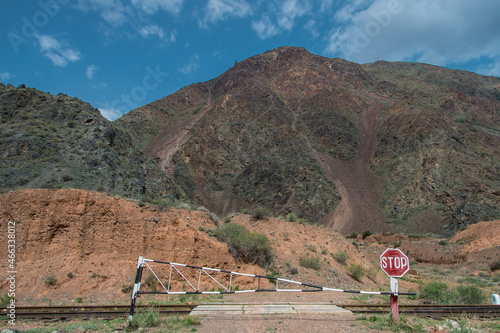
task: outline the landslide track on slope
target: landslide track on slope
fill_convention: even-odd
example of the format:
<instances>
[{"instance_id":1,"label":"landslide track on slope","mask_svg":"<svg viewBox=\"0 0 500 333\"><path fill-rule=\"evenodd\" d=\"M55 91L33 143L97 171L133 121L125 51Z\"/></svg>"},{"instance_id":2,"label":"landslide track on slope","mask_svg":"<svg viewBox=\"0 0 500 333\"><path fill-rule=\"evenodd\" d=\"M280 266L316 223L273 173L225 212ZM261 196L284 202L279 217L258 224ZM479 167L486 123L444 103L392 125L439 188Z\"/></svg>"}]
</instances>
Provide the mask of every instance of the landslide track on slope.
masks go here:
<instances>
[{"instance_id":1,"label":"landslide track on slope","mask_svg":"<svg viewBox=\"0 0 500 333\"><path fill-rule=\"evenodd\" d=\"M342 200L338 206L318 222L347 234L353 231L358 232L369 230L376 232L386 231L388 228L381 210L377 203L382 192L380 186L369 167L369 162L374 152L381 115L385 105L376 99L371 99L372 104L363 110L358 122L360 137L359 146L353 159L349 161L343 161L313 149L313 155L328 177L334 181L342 196Z\"/></svg>"}]
</instances>

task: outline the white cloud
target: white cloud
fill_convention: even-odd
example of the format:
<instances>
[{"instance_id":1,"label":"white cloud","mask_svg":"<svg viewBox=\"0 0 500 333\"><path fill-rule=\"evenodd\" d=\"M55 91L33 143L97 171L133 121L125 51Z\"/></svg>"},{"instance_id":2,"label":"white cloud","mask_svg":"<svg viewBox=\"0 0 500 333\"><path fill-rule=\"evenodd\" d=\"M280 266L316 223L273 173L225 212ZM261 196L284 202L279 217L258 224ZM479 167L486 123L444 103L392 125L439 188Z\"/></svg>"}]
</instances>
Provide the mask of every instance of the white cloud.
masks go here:
<instances>
[{"instance_id":1,"label":"white cloud","mask_svg":"<svg viewBox=\"0 0 500 333\"><path fill-rule=\"evenodd\" d=\"M182 8L183 0L132 0L132 4L141 9L148 14L154 14L161 9L165 11L171 12L173 14L178 15Z\"/></svg>"},{"instance_id":2,"label":"white cloud","mask_svg":"<svg viewBox=\"0 0 500 333\"><path fill-rule=\"evenodd\" d=\"M285 31L290 31L294 28L297 19L307 15L312 15L313 6L311 4L310 0L288 0L284 1L275 1L268 3L268 11L262 15L260 20L256 21L252 21L251 27L257 34L260 39L267 39L278 35ZM315 36L320 35L312 29L314 21L311 18L308 23L304 27L308 30Z\"/></svg>"},{"instance_id":3,"label":"white cloud","mask_svg":"<svg viewBox=\"0 0 500 333\"><path fill-rule=\"evenodd\" d=\"M151 36L157 35L160 39L164 39L165 35L165 33L163 29L157 25L156 24L152 24L152 25L145 26L140 29L139 32L144 38L148 38L146 37Z\"/></svg>"},{"instance_id":4,"label":"white cloud","mask_svg":"<svg viewBox=\"0 0 500 333\"><path fill-rule=\"evenodd\" d=\"M313 38L318 38L320 35L316 26L317 23L316 22L314 19L310 19L304 26L305 29L310 32Z\"/></svg>"},{"instance_id":5,"label":"white cloud","mask_svg":"<svg viewBox=\"0 0 500 333\"><path fill-rule=\"evenodd\" d=\"M294 23L295 19L303 16L310 11L311 7L310 3L308 1L292 0L286 0L281 6L280 11L278 14L278 25L285 30L292 30Z\"/></svg>"},{"instance_id":6,"label":"white cloud","mask_svg":"<svg viewBox=\"0 0 500 333\"><path fill-rule=\"evenodd\" d=\"M200 22L200 26L206 27L211 23L215 23L226 19L230 17L245 17L251 14L252 12L251 6L244 0L209 0L205 8L205 15L204 19Z\"/></svg>"},{"instance_id":7,"label":"white cloud","mask_svg":"<svg viewBox=\"0 0 500 333\"><path fill-rule=\"evenodd\" d=\"M336 20L345 23L342 27L331 31L326 49L327 54L359 62L370 62L382 59L392 61L400 60L425 62L441 66L466 62L484 57L494 59L500 57L500 26L497 22L500 9L500 1L491 1L473 2L466 0L444 0L440 1L428 0L413 1L409 0L360 0L339 9L335 16Z\"/></svg>"},{"instance_id":8,"label":"white cloud","mask_svg":"<svg viewBox=\"0 0 500 333\"><path fill-rule=\"evenodd\" d=\"M107 84L102 82L99 82L99 83L92 85L91 84L91 89L95 90L99 90L107 88Z\"/></svg>"},{"instance_id":9,"label":"white cloud","mask_svg":"<svg viewBox=\"0 0 500 333\"><path fill-rule=\"evenodd\" d=\"M280 29L273 23L267 15L263 15L260 21L253 21L251 26L254 31L256 31L257 34L260 39L265 39L273 37L279 34L280 33Z\"/></svg>"},{"instance_id":10,"label":"white cloud","mask_svg":"<svg viewBox=\"0 0 500 333\"><path fill-rule=\"evenodd\" d=\"M77 8L84 11L94 10L95 11L99 11L103 19L114 27L118 27L122 25L127 22L127 13L129 9L125 6L124 6L120 0L79 0Z\"/></svg>"},{"instance_id":11,"label":"white cloud","mask_svg":"<svg viewBox=\"0 0 500 333\"><path fill-rule=\"evenodd\" d=\"M91 64L92 65L87 66L86 71L86 75L88 79L92 79L93 78L95 73L98 69L99 68L95 65Z\"/></svg>"},{"instance_id":12,"label":"white cloud","mask_svg":"<svg viewBox=\"0 0 500 333\"><path fill-rule=\"evenodd\" d=\"M500 77L500 57L495 59L491 62L491 63L480 66L478 70L478 73L489 76L493 76Z\"/></svg>"},{"instance_id":13,"label":"white cloud","mask_svg":"<svg viewBox=\"0 0 500 333\"><path fill-rule=\"evenodd\" d=\"M174 42L176 41L177 31L176 29L175 29L171 31L170 34L170 42Z\"/></svg>"},{"instance_id":14,"label":"white cloud","mask_svg":"<svg viewBox=\"0 0 500 333\"><path fill-rule=\"evenodd\" d=\"M188 74L190 74L196 71L200 68L200 63L199 65L200 59L197 53L195 53L192 57L189 63L185 66L179 69L179 73L180 72L187 75Z\"/></svg>"},{"instance_id":15,"label":"white cloud","mask_svg":"<svg viewBox=\"0 0 500 333\"><path fill-rule=\"evenodd\" d=\"M115 120L120 117L122 116L122 112L119 111L119 110L109 106L104 106L106 107L98 108L102 116L107 119L111 121Z\"/></svg>"},{"instance_id":16,"label":"white cloud","mask_svg":"<svg viewBox=\"0 0 500 333\"><path fill-rule=\"evenodd\" d=\"M39 43L42 53L53 62L53 64L57 66L64 67L70 62L75 62L81 60L81 54L77 49L65 47L57 40L54 37L46 35L39 35L35 35L35 36Z\"/></svg>"},{"instance_id":17,"label":"white cloud","mask_svg":"<svg viewBox=\"0 0 500 333\"><path fill-rule=\"evenodd\" d=\"M2 72L1 74L0 72L0 79L3 80L8 80L14 77L13 76L11 73L6 72Z\"/></svg>"}]
</instances>

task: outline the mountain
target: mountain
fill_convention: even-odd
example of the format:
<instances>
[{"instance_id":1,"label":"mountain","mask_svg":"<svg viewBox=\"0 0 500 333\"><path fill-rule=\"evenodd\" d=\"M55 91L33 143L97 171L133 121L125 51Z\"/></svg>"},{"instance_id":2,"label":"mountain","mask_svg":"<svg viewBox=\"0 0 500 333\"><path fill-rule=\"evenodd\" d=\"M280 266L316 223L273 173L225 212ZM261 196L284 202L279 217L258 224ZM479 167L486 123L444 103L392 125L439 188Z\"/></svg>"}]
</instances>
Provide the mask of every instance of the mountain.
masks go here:
<instances>
[{"instance_id":1,"label":"mountain","mask_svg":"<svg viewBox=\"0 0 500 333\"><path fill-rule=\"evenodd\" d=\"M130 112L114 122L107 121L89 104L63 94L53 95L30 88L0 85L0 192L29 188L76 188L116 194L149 202L180 199L192 202L222 216L241 211L263 209L292 220L297 218L332 227L345 234L364 231L449 234L475 222L500 219L500 79L425 64L381 61L365 65L314 55L302 48L282 47L249 58L236 64L217 78L185 87L175 93Z\"/></svg>"},{"instance_id":2,"label":"mountain","mask_svg":"<svg viewBox=\"0 0 500 333\"><path fill-rule=\"evenodd\" d=\"M180 197L184 194L150 158L133 145L130 137L118 129L89 104L63 94L53 95L22 85L17 88L0 84L0 193L15 189L30 188L74 188L95 190L124 196L130 198L153 198L161 196Z\"/></svg>"},{"instance_id":3,"label":"mountain","mask_svg":"<svg viewBox=\"0 0 500 333\"><path fill-rule=\"evenodd\" d=\"M449 232L478 221L498 219L500 215L500 152L500 79L423 64L378 62L364 65L314 55L301 48L283 47L243 60L214 80L188 86L171 95L130 112L113 123L130 135L134 143L155 160L158 164L194 201L221 215L249 207L262 206L282 216L292 213L302 218L334 227L346 234L354 231Z\"/></svg>"}]
</instances>

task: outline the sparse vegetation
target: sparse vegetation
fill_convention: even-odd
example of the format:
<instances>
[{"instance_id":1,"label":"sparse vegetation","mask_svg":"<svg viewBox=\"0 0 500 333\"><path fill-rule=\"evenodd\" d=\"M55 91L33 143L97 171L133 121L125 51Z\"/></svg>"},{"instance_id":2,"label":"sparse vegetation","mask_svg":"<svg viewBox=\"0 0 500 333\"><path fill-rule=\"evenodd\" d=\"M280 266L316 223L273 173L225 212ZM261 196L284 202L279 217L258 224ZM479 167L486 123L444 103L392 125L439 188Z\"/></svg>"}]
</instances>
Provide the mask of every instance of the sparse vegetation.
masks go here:
<instances>
[{"instance_id":1,"label":"sparse vegetation","mask_svg":"<svg viewBox=\"0 0 500 333\"><path fill-rule=\"evenodd\" d=\"M57 283L57 279L55 275L54 274L50 274L45 277L45 285L49 287L52 287L56 285Z\"/></svg>"},{"instance_id":2,"label":"sparse vegetation","mask_svg":"<svg viewBox=\"0 0 500 333\"><path fill-rule=\"evenodd\" d=\"M269 268L273 260L273 252L270 240L265 235L251 232L246 228L244 226L232 223L224 223L226 224L221 224L213 231L216 238L227 243L233 256L245 262L255 263L262 267Z\"/></svg>"},{"instance_id":3,"label":"sparse vegetation","mask_svg":"<svg viewBox=\"0 0 500 333\"><path fill-rule=\"evenodd\" d=\"M474 285L460 285L454 288L450 288L445 282L439 281L434 281L420 286L420 299L428 299L437 304L483 304L488 298L481 289Z\"/></svg>"},{"instance_id":4,"label":"sparse vegetation","mask_svg":"<svg viewBox=\"0 0 500 333\"><path fill-rule=\"evenodd\" d=\"M311 268L316 270L320 270L320 261L319 257L316 257L307 256L303 257L300 257L299 260L299 264L304 267L307 268Z\"/></svg>"},{"instance_id":5,"label":"sparse vegetation","mask_svg":"<svg viewBox=\"0 0 500 333\"><path fill-rule=\"evenodd\" d=\"M339 251L337 252L332 254L333 258L338 262L343 265L345 265L349 257L347 252L345 251Z\"/></svg>"},{"instance_id":6,"label":"sparse vegetation","mask_svg":"<svg viewBox=\"0 0 500 333\"><path fill-rule=\"evenodd\" d=\"M252 218L256 220L264 220L268 219L271 215L270 210L266 207L262 206L258 206L252 210Z\"/></svg>"},{"instance_id":7,"label":"sparse vegetation","mask_svg":"<svg viewBox=\"0 0 500 333\"><path fill-rule=\"evenodd\" d=\"M298 215L292 212L286 215L286 220L290 222L297 222L298 220Z\"/></svg>"},{"instance_id":8,"label":"sparse vegetation","mask_svg":"<svg viewBox=\"0 0 500 333\"><path fill-rule=\"evenodd\" d=\"M132 292L133 288L133 283L128 285L123 285L121 288L122 293L128 294Z\"/></svg>"},{"instance_id":9,"label":"sparse vegetation","mask_svg":"<svg viewBox=\"0 0 500 333\"><path fill-rule=\"evenodd\" d=\"M2 308L8 305L9 304L11 299L13 299L13 297L9 296L8 293L4 293L1 297L0 295L0 307Z\"/></svg>"},{"instance_id":10,"label":"sparse vegetation","mask_svg":"<svg viewBox=\"0 0 500 333\"><path fill-rule=\"evenodd\" d=\"M349 235L345 237L348 239L356 239L358 235L358 234L357 232L353 232Z\"/></svg>"},{"instance_id":11,"label":"sparse vegetation","mask_svg":"<svg viewBox=\"0 0 500 333\"><path fill-rule=\"evenodd\" d=\"M149 308L145 311L138 311L133 317L133 319L128 322L127 331L134 329L145 328L158 327L161 323L158 311L151 308Z\"/></svg>"},{"instance_id":12,"label":"sparse vegetation","mask_svg":"<svg viewBox=\"0 0 500 333\"><path fill-rule=\"evenodd\" d=\"M317 252L317 250L315 246L311 244L307 244L306 247L307 249L313 252Z\"/></svg>"},{"instance_id":13,"label":"sparse vegetation","mask_svg":"<svg viewBox=\"0 0 500 333\"><path fill-rule=\"evenodd\" d=\"M350 275L355 279L359 281L364 275L364 271L361 265L352 263L347 269Z\"/></svg>"}]
</instances>

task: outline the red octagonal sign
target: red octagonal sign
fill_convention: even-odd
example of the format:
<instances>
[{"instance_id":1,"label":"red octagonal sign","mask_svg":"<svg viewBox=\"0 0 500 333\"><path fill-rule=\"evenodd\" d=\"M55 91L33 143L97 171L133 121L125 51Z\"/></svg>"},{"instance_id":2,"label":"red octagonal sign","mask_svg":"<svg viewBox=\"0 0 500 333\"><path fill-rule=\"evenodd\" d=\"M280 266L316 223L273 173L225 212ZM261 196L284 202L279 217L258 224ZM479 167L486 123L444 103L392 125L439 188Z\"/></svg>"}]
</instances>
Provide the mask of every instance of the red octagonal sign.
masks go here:
<instances>
[{"instance_id":1,"label":"red octagonal sign","mask_svg":"<svg viewBox=\"0 0 500 333\"><path fill-rule=\"evenodd\" d=\"M388 276L397 278L402 276L408 272L409 268L409 259L401 250L397 249L386 249L380 257L381 267Z\"/></svg>"}]
</instances>

